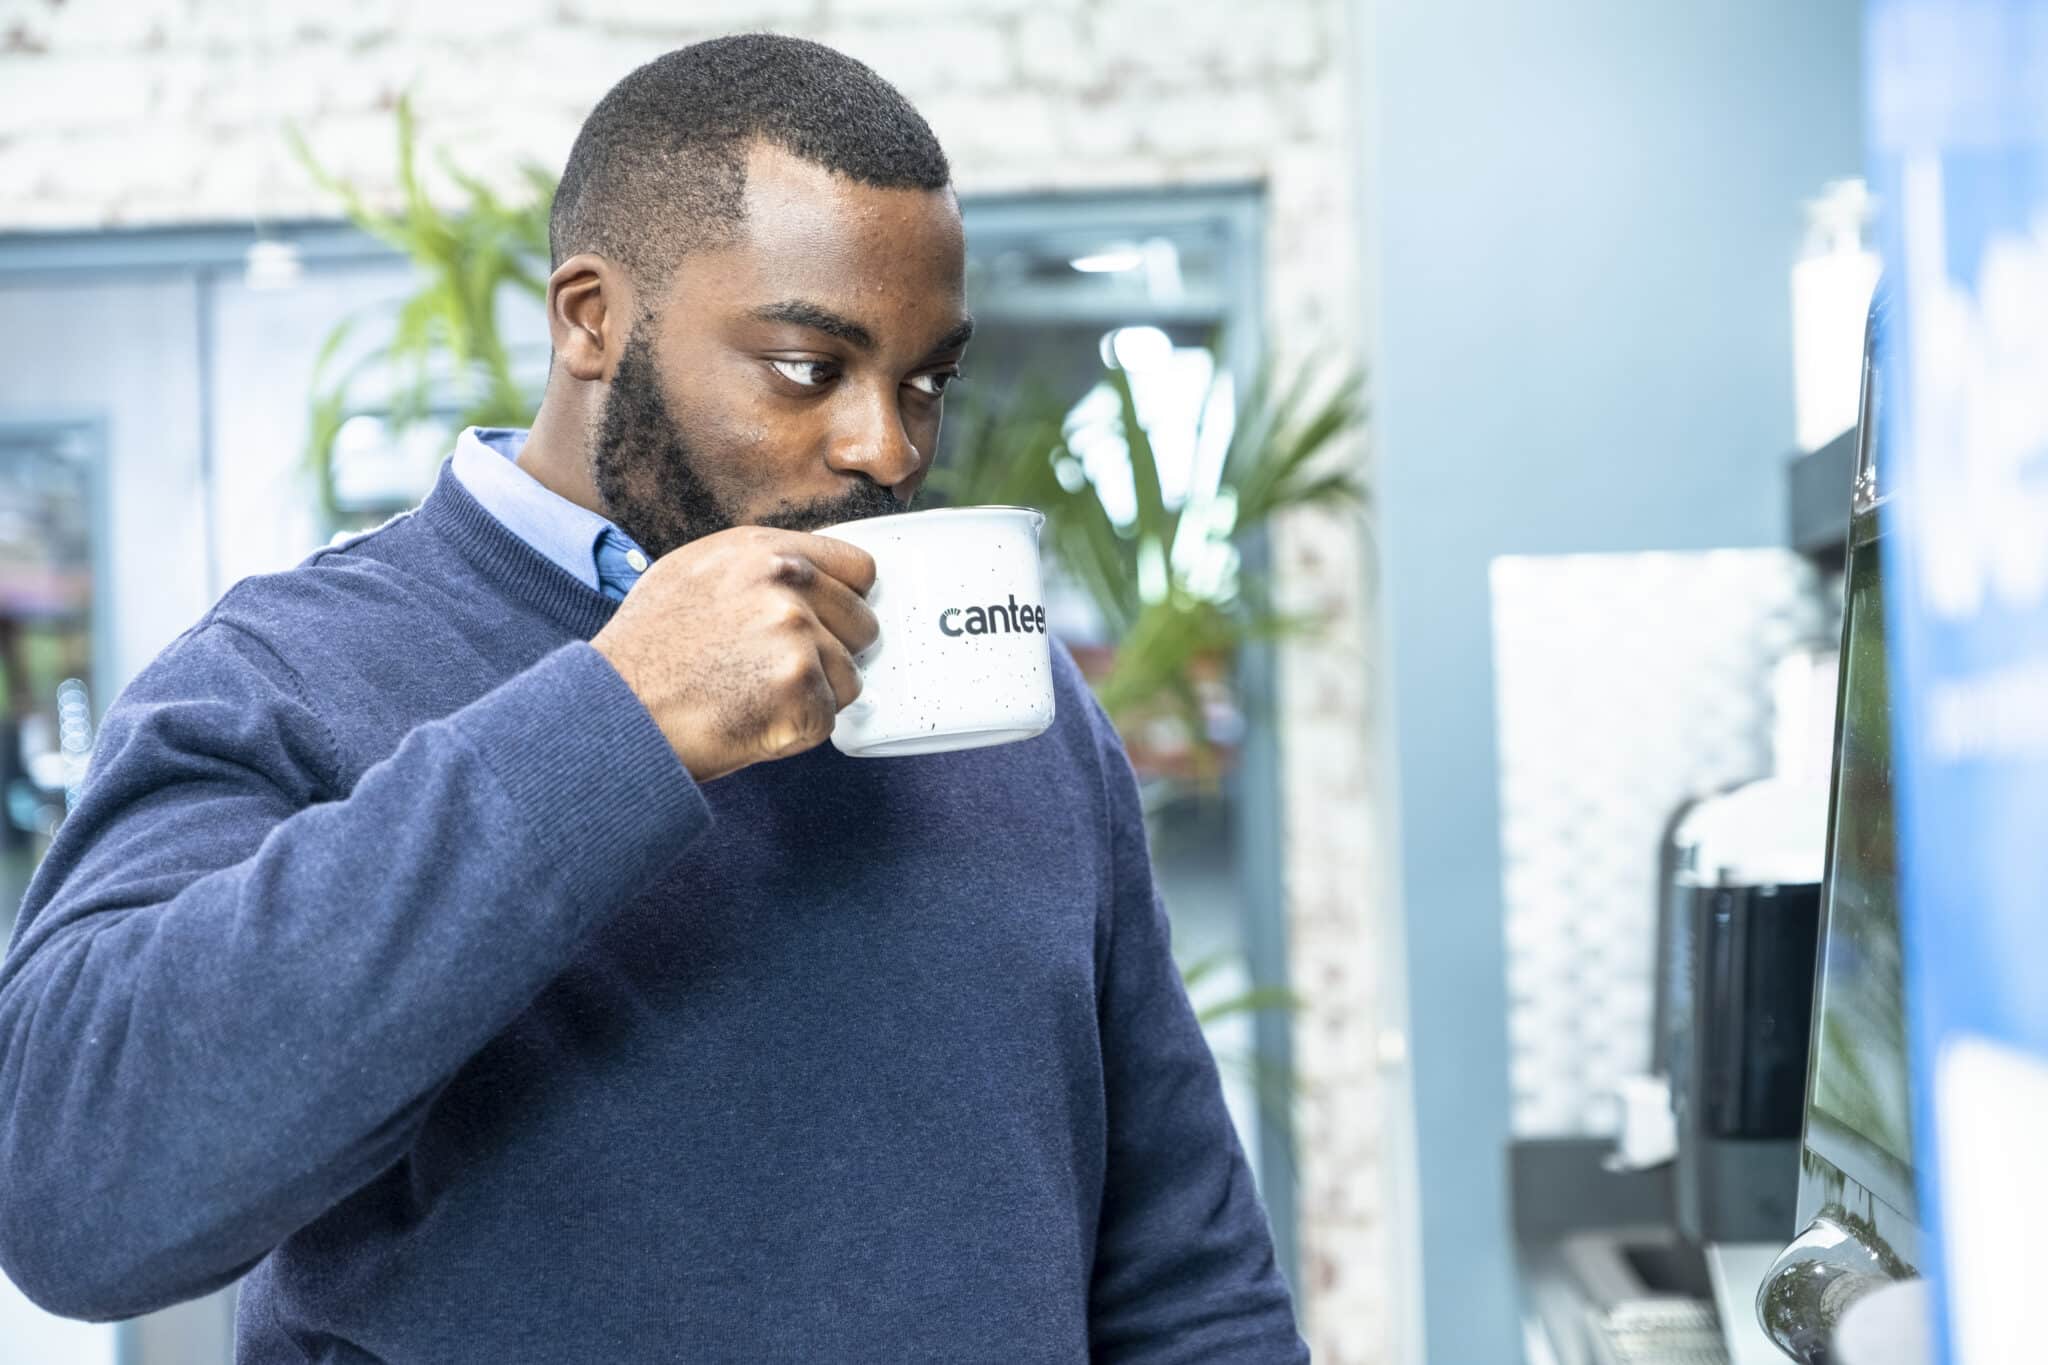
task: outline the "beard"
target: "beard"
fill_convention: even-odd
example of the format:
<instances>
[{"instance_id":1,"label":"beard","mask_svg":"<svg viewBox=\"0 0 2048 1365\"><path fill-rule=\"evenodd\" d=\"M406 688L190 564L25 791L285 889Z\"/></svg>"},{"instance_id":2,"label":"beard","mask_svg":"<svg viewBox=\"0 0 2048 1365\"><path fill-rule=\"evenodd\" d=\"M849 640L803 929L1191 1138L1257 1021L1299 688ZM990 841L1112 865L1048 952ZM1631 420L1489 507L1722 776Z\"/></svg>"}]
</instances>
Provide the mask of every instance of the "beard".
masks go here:
<instances>
[{"instance_id":1,"label":"beard","mask_svg":"<svg viewBox=\"0 0 2048 1365\"><path fill-rule=\"evenodd\" d=\"M702 473L700 450L674 418L663 396L649 340L638 326L629 337L605 398L592 459L593 482L606 516L652 557L658 558L687 543L745 523L741 514L720 498ZM750 519L751 524L806 532L837 523L902 512L906 508L889 489L862 477L845 494L797 503L786 499L771 510Z\"/></svg>"}]
</instances>

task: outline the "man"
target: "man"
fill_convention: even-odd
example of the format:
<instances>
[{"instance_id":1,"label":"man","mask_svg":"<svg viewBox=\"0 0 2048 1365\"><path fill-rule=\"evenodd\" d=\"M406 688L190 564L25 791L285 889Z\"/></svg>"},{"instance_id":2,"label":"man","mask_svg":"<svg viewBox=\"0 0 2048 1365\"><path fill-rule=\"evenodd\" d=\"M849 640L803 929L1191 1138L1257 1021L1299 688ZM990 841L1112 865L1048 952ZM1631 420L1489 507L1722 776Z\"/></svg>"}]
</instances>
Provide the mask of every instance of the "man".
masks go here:
<instances>
[{"instance_id":1,"label":"man","mask_svg":"<svg viewBox=\"0 0 2048 1365\"><path fill-rule=\"evenodd\" d=\"M923 120L872 71L817 45L756 35L684 48L632 73L597 106L575 144L555 206L547 308L555 359L532 433L470 430L418 510L282 574L241 583L138 678L108 717L84 792L31 889L0 982L0 1264L31 1297L66 1315L112 1319L243 1281L236 1332L242 1361L1294 1361L1305 1356L1215 1073L1171 962L1131 775L1113 734L1062 653L1056 727L1028 743L924 758L854 761L819 743L859 685L850 657L875 637L869 557L809 529L904 507L930 468L944 393L967 345L961 224L944 157Z\"/></svg>"}]
</instances>

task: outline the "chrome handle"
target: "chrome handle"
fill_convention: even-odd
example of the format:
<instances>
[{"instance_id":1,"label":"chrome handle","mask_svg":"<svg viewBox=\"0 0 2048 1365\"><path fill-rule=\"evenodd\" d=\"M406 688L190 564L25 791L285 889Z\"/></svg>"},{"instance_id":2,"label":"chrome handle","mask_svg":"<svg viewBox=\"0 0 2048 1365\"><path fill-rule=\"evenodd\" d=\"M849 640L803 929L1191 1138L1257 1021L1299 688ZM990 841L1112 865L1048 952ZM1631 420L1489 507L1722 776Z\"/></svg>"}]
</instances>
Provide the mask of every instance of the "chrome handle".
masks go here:
<instances>
[{"instance_id":1,"label":"chrome handle","mask_svg":"<svg viewBox=\"0 0 2048 1365\"><path fill-rule=\"evenodd\" d=\"M1851 1306L1872 1292L1911 1275L1855 1226L1857 1220L1841 1221L1824 1213L1816 1217L1776 1260L1758 1290L1756 1309L1759 1323L1772 1342L1801 1365L1830 1365L1832 1340L1836 1326Z\"/></svg>"}]
</instances>

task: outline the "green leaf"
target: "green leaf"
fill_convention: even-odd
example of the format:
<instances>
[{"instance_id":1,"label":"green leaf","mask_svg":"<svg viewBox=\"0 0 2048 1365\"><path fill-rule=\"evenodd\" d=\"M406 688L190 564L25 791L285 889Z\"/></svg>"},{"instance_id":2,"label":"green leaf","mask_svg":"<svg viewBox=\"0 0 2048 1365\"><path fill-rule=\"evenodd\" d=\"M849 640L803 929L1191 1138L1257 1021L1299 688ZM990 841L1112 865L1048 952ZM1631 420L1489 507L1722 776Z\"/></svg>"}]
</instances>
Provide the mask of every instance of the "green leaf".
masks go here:
<instances>
[{"instance_id":1,"label":"green leaf","mask_svg":"<svg viewBox=\"0 0 2048 1365\"><path fill-rule=\"evenodd\" d=\"M360 314L346 316L331 329L317 353L312 370L313 382L317 384L341 347L352 333L360 318Z\"/></svg>"},{"instance_id":2,"label":"green leaf","mask_svg":"<svg viewBox=\"0 0 2048 1365\"><path fill-rule=\"evenodd\" d=\"M1314 631L1316 620L1275 612L1259 575L1243 572L1206 580L1200 593L1184 577L1190 567L1214 562L1216 547L1255 533L1272 517L1297 507L1362 504L1364 487L1350 470L1329 464L1341 438L1363 422L1363 380L1348 372L1326 384L1323 370L1306 366L1280 377L1269 370L1254 378L1238 408L1218 487L1211 493L1192 489L1188 504L1166 508L1154 445L1139 418L1129 375L1109 365L1100 380L1116 394L1138 509L1130 526L1113 525L1093 484L1047 494L1048 547L1068 575L1083 587L1118 641L1114 664L1095 689L1100 702L1121 725L1142 716L1171 718L1183 733L1199 773L1214 770L1204 706L1191 677L1203 658L1229 659L1246 644ZM984 451L1000 450L1000 441L983 440Z\"/></svg>"},{"instance_id":3,"label":"green leaf","mask_svg":"<svg viewBox=\"0 0 2048 1365\"><path fill-rule=\"evenodd\" d=\"M469 193L472 214L489 219L503 219L507 214L507 210L495 192L482 180L461 170L444 147L437 150L436 159L443 171L457 186Z\"/></svg>"},{"instance_id":4,"label":"green leaf","mask_svg":"<svg viewBox=\"0 0 2048 1365\"><path fill-rule=\"evenodd\" d=\"M398 220L370 209L356 189L327 172L314 155L302 134L295 125L286 124L286 137L295 157L317 185L338 197L345 216L366 232L400 249L405 249L405 235L402 223Z\"/></svg>"},{"instance_id":5,"label":"green leaf","mask_svg":"<svg viewBox=\"0 0 2048 1365\"><path fill-rule=\"evenodd\" d=\"M1236 996L1198 1008L1196 1012L1197 1022L1205 1027L1217 1021L1234 1015L1267 1011L1295 1011L1302 1007L1302 1000L1293 991L1280 987L1255 987Z\"/></svg>"},{"instance_id":6,"label":"green leaf","mask_svg":"<svg viewBox=\"0 0 2048 1365\"><path fill-rule=\"evenodd\" d=\"M419 273L416 289L389 313L388 333L337 377L328 378L345 345L363 334L369 310L343 320L326 337L313 372L308 401L308 463L320 476L324 499L330 496L327 474L334 437L351 414L375 410L397 431L453 406L467 419L507 426L531 424L535 402L517 380L498 325L497 295L505 285L544 299L548 258L547 223L556 183L552 173L530 161L518 173L529 200L515 203L439 151L436 158L464 202L446 209L432 201L419 175L417 126L409 94L398 101L394 128L401 204L395 213L372 210L359 190L324 168L297 126L286 124L285 135L299 164L355 224L407 255ZM383 382L374 391L366 387L367 375L382 370Z\"/></svg>"},{"instance_id":7,"label":"green leaf","mask_svg":"<svg viewBox=\"0 0 2048 1365\"><path fill-rule=\"evenodd\" d=\"M545 300L548 282L542 275L528 268L516 258L508 258L503 267L505 278L516 284L525 292L537 300Z\"/></svg>"},{"instance_id":8,"label":"green leaf","mask_svg":"<svg viewBox=\"0 0 2048 1365\"><path fill-rule=\"evenodd\" d=\"M1088 586L1094 604L1113 630L1121 633L1131 627L1143 609L1138 588L1135 556L1108 516L1090 484L1083 493L1064 504L1061 524L1054 528L1053 544L1065 563Z\"/></svg>"},{"instance_id":9,"label":"green leaf","mask_svg":"<svg viewBox=\"0 0 2048 1365\"><path fill-rule=\"evenodd\" d=\"M1218 949L1207 954L1181 969L1182 988L1191 992L1199 983L1221 967L1236 959L1237 955L1226 949Z\"/></svg>"},{"instance_id":10,"label":"green leaf","mask_svg":"<svg viewBox=\"0 0 2048 1365\"><path fill-rule=\"evenodd\" d=\"M1271 412L1256 413L1242 442L1235 442L1226 462L1226 477L1237 497L1237 534L1261 525L1279 513L1304 505L1364 502L1364 487L1347 471L1316 471L1309 468L1334 442L1364 421L1363 378L1355 373L1343 374L1322 400L1304 417L1300 416L1314 382L1314 371L1305 366L1290 383L1286 394Z\"/></svg>"},{"instance_id":11,"label":"green leaf","mask_svg":"<svg viewBox=\"0 0 2048 1365\"><path fill-rule=\"evenodd\" d=\"M1138 415L1134 391L1128 373L1118 366L1110 365L1106 372L1106 381L1115 393L1119 404L1120 424L1133 477L1136 510L1135 535L1140 542L1151 542L1163 553L1172 543L1176 518L1165 506L1155 453L1149 436Z\"/></svg>"}]
</instances>

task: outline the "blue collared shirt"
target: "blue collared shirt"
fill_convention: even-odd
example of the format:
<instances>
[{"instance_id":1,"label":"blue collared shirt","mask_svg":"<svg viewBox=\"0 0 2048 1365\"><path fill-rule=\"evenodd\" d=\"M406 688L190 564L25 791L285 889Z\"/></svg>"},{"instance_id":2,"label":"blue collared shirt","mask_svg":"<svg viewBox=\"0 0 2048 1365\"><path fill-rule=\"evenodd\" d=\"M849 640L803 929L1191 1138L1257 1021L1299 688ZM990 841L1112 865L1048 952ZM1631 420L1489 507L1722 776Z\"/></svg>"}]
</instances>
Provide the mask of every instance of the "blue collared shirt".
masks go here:
<instances>
[{"instance_id":1,"label":"blue collared shirt","mask_svg":"<svg viewBox=\"0 0 2048 1365\"><path fill-rule=\"evenodd\" d=\"M453 456L453 474L485 510L527 544L591 588L619 601L647 566L648 558L628 535L599 514L561 497L521 469L515 462L530 433L526 429L468 427L459 434Z\"/></svg>"}]
</instances>

